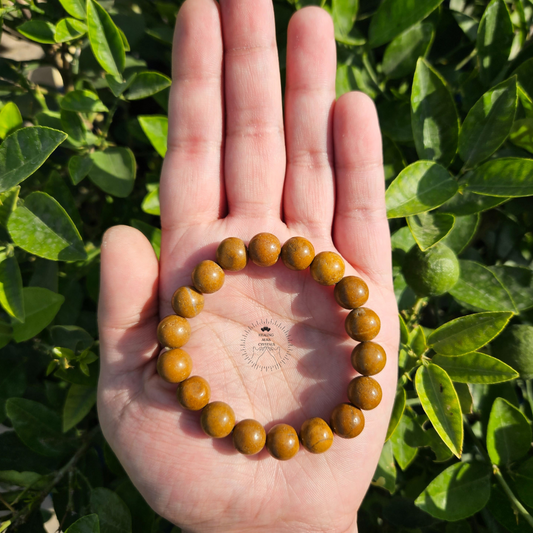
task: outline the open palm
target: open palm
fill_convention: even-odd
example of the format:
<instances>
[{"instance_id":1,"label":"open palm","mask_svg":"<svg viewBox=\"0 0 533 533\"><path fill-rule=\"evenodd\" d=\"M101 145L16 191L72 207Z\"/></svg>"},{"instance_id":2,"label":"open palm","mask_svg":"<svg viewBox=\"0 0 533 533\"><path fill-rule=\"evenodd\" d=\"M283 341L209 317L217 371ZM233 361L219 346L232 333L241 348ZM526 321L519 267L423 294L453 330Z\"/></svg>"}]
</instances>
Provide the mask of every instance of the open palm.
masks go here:
<instances>
[{"instance_id":1,"label":"open palm","mask_svg":"<svg viewBox=\"0 0 533 533\"><path fill-rule=\"evenodd\" d=\"M335 102L335 44L332 20L321 8L303 8L291 19L288 32L285 109L283 114L272 0L191 0L186 1L179 12L174 41L172 90L170 100L168 149L161 180L162 249L160 265L145 237L131 227L109 229L103 240L99 320L102 358L98 405L103 432L139 491L158 513L189 531L357 531L356 514L376 466L383 443L395 391L398 338L397 310L392 288L390 239L385 210L379 127L373 103L362 93L348 93ZM258 232L273 232L282 242L297 234L310 239L317 251L337 251L346 259L346 275L356 274L366 280L371 291L367 306L377 311L383 324L377 340L387 351L388 365L377 377L384 391L381 406L366 413L366 429L355 439L335 438L332 447L320 456L302 449L291 461L279 462L264 450L255 456L243 456L233 449L230 438L217 440L207 437L200 428L198 412L186 412L175 400L175 385L166 384L156 373L157 340L156 329L160 318L172 313L169 300L177 287L190 284L190 272L200 260L214 259L217 245L224 237L237 236L247 242ZM203 313L191 320L192 336L185 348L193 358L193 374L206 378L211 387L211 399L230 403L238 419L255 418L267 429L283 421L298 429L306 419L317 416L328 420L333 407L346 400L347 383L355 376L349 356L354 344L344 331L345 311L334 302L333 288L317 285L308 272L292 272L279 261L274 267L262 268L250 263L243 272L227 273L223 289L207 297ZM274 320L288 331L292 345L289 358L277 370L268 372L252 366L240 349L244 333L257 320Z\"/></svg>"}]
</instances>

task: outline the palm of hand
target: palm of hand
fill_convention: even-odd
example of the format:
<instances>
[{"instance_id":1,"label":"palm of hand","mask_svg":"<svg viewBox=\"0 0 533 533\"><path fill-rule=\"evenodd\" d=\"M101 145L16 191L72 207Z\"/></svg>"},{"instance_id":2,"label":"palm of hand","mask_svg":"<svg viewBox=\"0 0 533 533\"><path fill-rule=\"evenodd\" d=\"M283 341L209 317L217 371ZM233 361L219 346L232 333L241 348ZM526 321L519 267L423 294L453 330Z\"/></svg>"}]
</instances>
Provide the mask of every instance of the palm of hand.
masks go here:
<instances>
[{"instance_id":1,"label":"palm of hand","mask_svg":"<svg viewBox=\"0 0 533 533\"><path fill-rule=\"evenodd\" d=\"M367 489L379 457L394 396L398 334L396 307L390 276L390 245L383 207L383 178L378 164L370 165L372 154L379 161L380 146L374 112L368 100L357 94L336 104L334 125L327 117L319 137L330 138L332 128L340 131L335 140L337 202L335 198L332 168L319 165L292 171L282 152L268 174L268 190L260 198L255 191L246 196L246 181L231 183L227 167L239 145L226 139L226 187L213 171L201 196L185 174L197 174L199 161L191 162L192 149L180 140L166 157L161 186L163 236L160 269L147 240L132 229L117 227L107 234L102 247L102 284L99 317L101 335L102 369L99 386L99 412L104 433L130 476L150 505L168 519L194 531L280 531L285 530L356 531L356 512ZM346 260L346 275L361 275L370 286L369 304L381 317L382 329L377 339L389 355L387 367L377 378L385 392L381 406L367 414L365 431L353 441L336 438L328 453L316 456L303 450L288 462L276 461L264 450L256 456L244 457L232 448L230 439L214 440L202 434L198 413L181 410L175 399L175 386L164 383L156 373L155 360L158 350L155 332L159 318L171 314L170 299L176 287L190 283L190 271L202 259L213 259L218 242L231 235L246 241L263 230L275 234L282 242L298 234L310 239L318 251L338 251ZM307 272L291 272L280 261L274 267L262 268L250 263L243 272L227 273L223 289L207 296L204 312L190 321L193 333L185 349L193 356L193 375L205 377L211 386L211 400L222 400L233 406L237 419L254 418L269 428L281 421L299 428L305 419L318 416L328 421L332 408L346 400L346 386L354 375L349 356L354 344L343 331L346 312L334 302L332 287L319 286ZM260 319L275 319L289 330L293 347L290 358L278 371L265 373L249 365L241 352L241 337L250 325ZM329 20L317 9L301 10L289 29L288 90L305 77L296 65L291 66L291 42L309 39L311 26L332 34ZM187 53L194 42L192 26L199 17L215 19L211 0L188 0L180 12L176 40ZM222 26L231 25L237 13L260 25L262 15L272 9L267 0L255 3L256 13L247 14L241 0L229 0L222 4ZM342 133L356 117L367 127L367 137L355 151ZM173 124L171 111L170 136L181 137L186 126ZM284 221L275 212L275 205L283 205ZM370 159L358 169L355 161L362 156ZM234 162L234 175L247 164ZM231 87L226 79L226 108ZM172 91L181 92L179 77ZM359 206L366 219L349 206ZM292 51L292 61L297 63L298 51ZM222 219L218 215L227 209L230 215ZM197 214L200 206L206 206L204 214ZM291 119L286 113L288 133ZM287 139L289 164L291 148ZM366 195L362 202L353 198Z\"/></svg>"}]
</instances>

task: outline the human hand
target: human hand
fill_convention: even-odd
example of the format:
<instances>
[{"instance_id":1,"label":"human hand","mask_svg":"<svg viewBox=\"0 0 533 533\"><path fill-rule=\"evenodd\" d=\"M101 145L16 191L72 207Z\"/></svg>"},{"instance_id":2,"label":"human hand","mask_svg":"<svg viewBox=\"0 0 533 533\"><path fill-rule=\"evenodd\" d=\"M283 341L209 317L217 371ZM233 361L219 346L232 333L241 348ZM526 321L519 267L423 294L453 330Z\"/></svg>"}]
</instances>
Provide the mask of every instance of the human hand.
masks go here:
<instances>
[{"instance_id":1,"label":"human hand","mask_svg":"<svg viewBox=\"0 0 533 533\"><path fill-rule=\"evenodd\" d=\"M162 245L159 265L148 240L133 228L118 226L108 231L103 239L99 318L101 354L98 407L102 430L135 485L156 512L188 531L357 531L357 511L368 488L382 448L395 393L398 335L397 309L392 285L390 236L385 210L380 133L373 102L360 92L343 95L335 104L335 41L331 17L319 8L302 8L291 20L288 32L285 118L283 114L272 0L221 0L220 7L212 0L187 0L179 12L174 40L173 82L170 100L168 149L160 182ZM258 232L272 232L283 242L293 235L305 236L320 251L338 251L346 261L346 275L359 275L369 284L370 296L367 306L378 312L382 325L377 341L385 348L389 361L377 378L383 389L383 401L377 409L365 412L366 426L361 436L348 440L335 437L332 447L321 456L302 451L285 463L270 457L266 449L254 456L243 456L233 449L230 438L218 440L207 437L200 428L198 412L184 411L175 400L175 386L164 382L156 372L158 320L172 313L169 300L177 287L190 284L190 274L199 260L214 259L218 242L231 235L247 241ZM355 376L349 356L354 344L344 331L345 311L335 303L332 287L319 286L307 272L292 272L279 261L274 267L262 268L250 263L243 272L228 273L222 290L207 296L204 311L191 321L192 336L185 348L194 361L193 375L203 376L211 385L211 400L222 400L233 406L237 419L254 418L269 428L282 421L298 429L305 419L318 416L328 420L333 407L346 400L347 383ZM252 322L274 318L290 329L294 347L291 359L276 372L266 373L248 365L240 351L241 337Z\"/></svg>"}]
</instances>

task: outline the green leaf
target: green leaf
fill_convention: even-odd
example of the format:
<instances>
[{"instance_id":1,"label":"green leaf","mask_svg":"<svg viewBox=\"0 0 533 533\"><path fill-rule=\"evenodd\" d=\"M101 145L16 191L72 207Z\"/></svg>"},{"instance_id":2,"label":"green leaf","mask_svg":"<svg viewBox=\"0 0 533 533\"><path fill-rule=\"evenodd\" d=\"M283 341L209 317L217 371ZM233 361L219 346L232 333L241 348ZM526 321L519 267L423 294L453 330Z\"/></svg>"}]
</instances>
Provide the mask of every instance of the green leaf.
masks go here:
<instances>
[{"instance_id":1,"label":"green leaf","mask_svg":"<svg viewBox=\"0 0 533 533\"><path fill-rule=\"evenodd\" d=\"M332 13L336 35L337 34L344 36L349 34L355 22L358 10L359 0L332 0Z\"/></svg>"},{"instance_id":2,"label":"green leaf","mask_svg":"<svg viewBox=\"0 0 533 533\"><path fill-rule=\"evenodd\" d=\"M454 18L461 29L465 34L471 42L476 42L479 24L479 21L468 15L464 13L457 11L451 11Z\"/></svg>"},{"instance_id":3,"label":"green leaf","mask_svg":"<svg viewBox=\"0 0 533 533\"><path fill-rule=\"evenodd\" d=\"M22 117L19 109L16 104L12 102L8 102L0 111L0 138L3 139L8 135L21 127L23 123Z\"/></svg>"},{"instance_id":4,"label":"green leaf","mask_svg":"<svg viewBox=\"0 0 533 533\"><path fill-rule=\"evenodd\" d=\"M90 44L97 61L106 72L118 78L125 68L125 52L123 40L118 29L109 15L101 5L94 0L87 0L87 21Z\"/></svg>"},{"instance_id":5,"label":"green leaf","mask_svg":"<svg viewBox=\"0 0 533 533\"><path fill-rule=\"evenodd\" d=\"M519 84L519 88L527 95L529 102L533 97L533 76L532 72L533 64L533 56L526 61L521 64L512 74L517 76Z\"/></svg>"},{"instance_id":6,"label":"green leaf","mask_svg":"<svg viewBox=\"0 0 533 533\"><path fill-rule=\"evenodd\" d=\"M67 93L61 101L61 108L67 111L87 113L100 112L107 112L108 108L105 106L94 92L86 90L75 90Z\"/></svg>"},{"instance_id":7,"label":"green leaf","mask_svg":"<svg viewBox=\"0 0 533 533\"><path fill-rule=\"evenodd\" d=\"M444 238L442 242L454 251L458 255L465 249L474 237L479 226L480 218L479 214L464 216L459 216L455 217L454 225L452 229Z\"/></svg>"},{"instance_id":8,"label":"green leaf","mask_svg":"<svg viewBox=\"0 0 533 533\"><path fill-rule=\"evenodd\" d=\"M399 218L426 212L439 206L456 194L457 190L457 183L446 169L439 164L429 161L417 161L404 169L390 185L386 192L387 214L388 218Z\"/></svg>"},{"instance_id":9,"label":"green leaf","mask_svg":"<svg viewBox=\"0 0 533 533\"><path fill-rule=\"evenodd\" d=\"M16 186L0 194L0 224L5 228L7 228L8 221L11 214L15 209L17 204L18 199L20 190L20 186Z\"/></svg>"},{"instance_id":10,"label":"green leaf","mask_svg":"<svg viewBox=\"0 0 533 533\"><path fill-rule=\"evenodd\" d=\"M75 155L70 158L68 164L68 169L73 183L76 185L82 181L88 174L91 168L93 163L91 157L88 155L79 156Z\"/></svg>"},{"instance_id":11,"label":"green leaf","mask_svg":"<svg viewBox=\"0 0 533 533\"><path fill-rule=\"evenodd\" d=\"M39 20L30 20L17 27L17 30L24 36L33 41L45 44L55 44L55 27L52 23Z\"/></svg>"},{"instance_id":12,"label":"green leaf","mask_svg":"<svg viewBox=\"0 0 533 533\"><path fill-rule=\"evenodd\" d=\"M0 192L6 191L23 181L35 172L46 160L50 155L68 136L63 132L42 126L34 126L20 129L8 136L0 147Z\"/></svg>"},{"instance_id":13,"label":"green leaf","mask_svg":"<svg viewBox=\"0 0 533 533\"><path fill-rule=\"evenodd\" d=\"M82 20L86 20L86 13L87 9L85 0L60 0L63 7L67 13L76 18Z\"/></svg>"},{"instance_id":14,"label":"green leaf","mask_svg":"<svg viewBox=\"0 0 533 533\"><path fill-rule=\"evenodd\" d=\"M501 282L510 295L518 311L522 311L533 307L533 272L530 268L509 266L505 265L501 265L488 267Z\"/></svg>"},{"instance_id":15,"label":"green leaf","mask_svg":"<svg viewBox=\"0 0 533 533\"><path fill-rule=\"evenodd\" d=\"M409 342L409 331L405 322L401 314L399 314L400 330L400 337L401 343L406 344Z\"/></svg>"},{"instance_id":16,"label":"green leaf","mask_svg":"<svg viewBox=\"0 0 533 533\"><path fill-rule=\"evenodd\" d=\"M12 329L11 325L3 321L0 321L0 348L2 348L8 344L11 341L12 337ZM1 418L1 412L2 410L0 406L0 408L0 420Z\"/></svg>"},{"instance_id":17,"label":"green leaf","mask_svg":"<svg viewBox=\"0 0 533 533\"><path fill-rule=\"evenodd\" d=\"M459 280L449 292L453 297L473 310L500 311L506 311L517 312L514 304L508 292L499 280L490 269L476 262L467 260L459 260L461 272Z\"/></svg>"},{"instance_id":18,"label":"green leaf","mask_svg":"<svg viewBox=\"0 0 533 533\"><path fill-rule=\"evenodd\" d=\"M113 95L117 97L121 96L124 92L132 83L137 75L135 72L131 75L125 80L120 77L116 78L110 74L106 74L105 78L111 91L112 91Z\"/></svg>"},{"instance_id":19,"label":"green leaf","mask_svg":"<svg viewBox=\"0 0 533 533\"><path fill-rule=\"evenodd\" d=\"M398 230L392 235L391 240L392 250L398 249L407 252L416 244L416 242L408 226L404 226Z\"/></svg>"},{"instance_id":20,"label":"green leaf","mask_svg":"<svg viewBox=\"0 0 533 533\"><path fill-rule=\"evenodd\" d=\"M492 472L490 465L483 463L455 463L440 473L416 499L415 504L421 509L439 519L449 521L454 521L466 518L483 509L489 500L491 487L490 482Z\"/></svg>"},{"instance_id":21,"label":"green leaf","mask_svg":"<svg viewBox=\"0 0 533 533\"><path fill-rule=\"evenodd\" d=\"M132 192L136 175L136 161L133 153L129 148L121 147L110 147L105 150L94 152L90 155L92 162L88 175L92 182L105 192L114 196L122 198L126 197Z\"/></svg>"},{"instance_id":22,"label":"green leaf","mask_svg":"<svg viewBox=\"0 0 533 533\"><path fill-rule=\"evenodd\" d=\"M402 417L405 410L406 402L406 393L405 389L401 386L399 386L396 394L390 421L389 424L386 437L386 442L393 435Z\"/></svg>"},{"instance_id":23,"label":"green leaf","mask_svg":"<svg viewBox=\"0 0 533 533\"><path fill-rule=\"evenodd\" d=\"M442 240L449 234L453 227L455 218L453 215L438 213L423 213L407 217L407 222L415 240L422 251L427 250Z\"/></svg>"},{"instance_id":24,"label":"green leaf","mask_svg":"<svg viewBox=\"0 0 533 533\"><path fill-rule=\"evenodd\" d=\"M156 517L155 513L150 507L129 479L124 479L115 489L118 495L128 507L132 516L133 533L143 533L151 531ZM182 533L180 532L172 532L172 530L168 533Z\"/></svg>"},{"instance_id":25,"label":"green leaf","mask_svg":"<svg viewBox=\"0 0 533 533\"><path fill-rule=\"evenodd\" d=\"M460 217L472 215L491 209L508 201L507 197L501 198L489 196L485 196L466 190L460 189L456 195L440 207L439 211L455 215L456 217ZM471 172L466 175L466 181L472 173Z\"/></svg>"},{"instance_id":26,"label":"green leaf","mask_svg":"<svg viewBox=\"0 0 533 533\"><path fill-rule=\"evenodd\" d=\"M502 398L496 398L491 409L487 432L487 448L491 461L498 465L504 465L515 461L525 456L531 448L532 434L531 428L528 421L521 411L506 400Z\"/></svg>"},{"instance_id":27,"label":"green leaf","mask_svg":"<svg viewBox=\"0 0 533 533\"><path fill-rule=\"evenodd\" d=\"M157 187L149 191L149 193L145 197L141 205L142 210L147 213L153 215L160 216L159 190L159 184Z\"/></svg>"},{"instance_id":28,"label":"green leaf","mask_svg":"<svg viewBox=\"0 0 533 533\"><path fill-rule=\"evenodd\" d=\"M144 222L139 220L133 219L131 221L131 225L143 233L151 243L158 260L160 256L161 240L161 229L152 226Z\"/></svg>"},{"instance_id":29,"label":"green leaf","mask_svg":"<svg viewBox=\"0 0 533 533\"><path fill-rule=\"evenodd\" d=\"M87 32L87 28L86 24L74 18L64 18L57 23L56 28L55 37L55 41L58 43L68 42L81 37Z\"/></svg>"},{"instance_id":30,"label":"green leaf","mask_svg":"<svg viewBox=\"0 0 533 533\"><path fill-rule=\"evenodd\" d=\"M421 356L427 349L427 343L423 327L422 326L418 326L414 328L409 336L409 344L414 352L417 356Z\"/></svg>"},{"instance_id":31,"label":"green leaf","mask_svg":"<svg viewBox=\"0 0 533 533\"><path fill-rule=\"evenodd\" d=\"M396 478L396 470L391 441L389 440L384 444L376 470L373 477L373 485L384 488L391 494L395 492Z\"/></svg>"},{"instance_id":32,"label":"green leaf","mask_svg":"<svg viewBox=\"0 0 533 533\"><path fill-rule=\"evenodd\" d=\"M454 387L457 393L459 400L461 408L462 413L466 415L468 414L472 414L473 410L473 397L468 384L464 383L455 382Z\"/></svg>"},{"instance_id":33,"label":"green leaf","mask_svg":"<svg viewBox=\"0 0 533 533\"><path fill-rule=\"evenodd\" d=\"M436 365L429 363L418 368L415 379L415 386L423 408L437 432L444 442L457 457L461 457L463 442L463 426L461 408L457 393L450 378L445 371Z\"/></svg>"},{"instance_id":34,"label":"green leaf","mask_svg":"<svg viewBox=\"0 0 533 533\"><path fill-rule=\"evenodd\" d=\"M446 167L450 165L457 151L459 131L459 121L453 97L444 80L423 58L418 58L411 95L412 127L415 144L419 158L437 162Z\"/></svg>"},{"instance_id":35,"label":"green leaf","mask_svg":"<svg viewBox=\"0 0 533 533\"><path fill-rule=\"evenodd\" d=\"M415 70L418 58L426 56L434 37L434 28L432 24L426 23L421 23L412 27L394 39L387 47L384 53L382 65L383 73L390 79L397 79L409 74Z\"/></svg>"},{"instance_id":36,"label":"green leaf","mask_svg":"<svg viewBox=\"0 0 533 533\"><path fill-rule=\"evenodd\" d=\"M93 346L94 340L90 334L82 328L77 326L63 326L57 325L50 328L50 332L54 345L67 348L77 353L85 350Z\"/></svg>"},{"instance_id":37,"label":"green leaf","mask_svg":"<svg viewBox=\"0 0 533 533\"><path fill-rule=\"evenodd\" d=\"M480 22L477 38L477 43L476 48L478 53L480 68L480 78L483 84L488 85L499 73L506 63L510 53L514 35L513 25L511 19L510 14L504 0L492 0L487 7Z\"/></svg>"},{"instance_id":38,"label":"green leaf","mask_svg":"<svg viewBox=\"0 0 533 533\"><path fill-rule=\"evenodd\" d=\"M533 159L511 158L502 158L500 159L490 160L469 174L466 181L466 189L477 194L500 197L520 197L533 195Z\"/></svg>"},{"instance_id":39,"label":"green leaf","mask_svg":"<svg viewBox=\"0 0 533 533\"><path fill-rule=\"evenodd\" d=\"M153 71L138 72L133 80L126 95L125 95L128 100L136 100L146 98L155 94L171 86L171 79L161 73Z\"/></svg>"},{"instance_id":40,"label":"green leaf","mask_svg":"<svg viewBox=\"0 0 533 533\"><path fill-rule=\"evenodd\" d=\"M43 405L42 403L22 398L9 398L6 403L6 410L8 415L19 438L32 450L42 455L53 457L61 456L70 448L61 430L61 417L54 411Z\"/></svg>"},{"instance_id":41,"label":"green leaf","mask_svg":"<svg viewBox=\"0 0 533 533\"><path fill-rule=\"evenodd\" d=\"M70 388L66 399L63 411L63 432L67 432L74 427L81 421L82 421L96 403L96 388L73 384Z\"/></svg>"},{"instance_id":42,"label":"green leaf","mask_svg":"<svg viewBox=\"0 0 533 533\"><path fill-rule=\"evenodd\" d=\"M165 157L167 149L168 125L168 120L167 116L157 115L148 116L138 116L138 120L144 132L152 144L152 145L161 157Z\"/></svg>"},{"instance_id":43,"label":"green leaf","mask_svg":"<svg viewBox=\"0 0 533 533\"><path fill-rule=\"evenodd\" d=\"M96 488L90 492L90 505L91 511L97 514L101 527L103 533L131 533L132 529L131 516L130 512L126 505L117 494L106 488Z\"/></svg>"},{"instance_id":44,"label":"green leaf","mask_svg":"<svg viewBox=\"0 0 533 533\"><path fill-rule=\"evenodd\" d=\"M459 153L464 162L466 168L473 168L489 157L503 144L511 130L515 116L518 98L517 93L516 78L512 77L487 91L470 110L461 128L459 136Z\"/></svg>"},{"instance_id":45,"label":"green leaf","mask_svg":"<svg viewBox=\"0 0 533 533\"><path fill-rule=\"evenodd\" d=\"M525 504L533 508L533 457L522 464L517 470L515 474L516 478L516 487L518 494Z\"/></svg>"},{"instance_id":46,"label":"green leaf","mask_svg":"<svg viewBox=\"0 0 533 533\"><path fill-rule=\"evenodd\" d=\"M94 514L84 516L75 522L67 529L65 533L100 533L100 529L98 515Z\"/></svg>"},{"instance_id":47,"label":"green leaf","mask_svg":"<svg viewBox=\"0 0 533 533\"><path fill-rule=\"evenodd\" d=\"M371 20L369 31L369 43L372 48L378 47L390 41L395 37L424 19L443 2L441 0L383 0Z\"/></svg>"},{"instance_id":48,"label":"green leaf","mask_svg":"<svg viewBox=\"0 0 533 533\"><path fill-rule=\"evenodd\" d=\"M443 441L439 435L432 426L426 430L426 434L427 444L431 449L435 455L435 462L445 462L453 457L453 453Z\"/></svg>"},{"instance_id":49,"label":"green leaf","mask_svg":"<svg viewBox=\"0 0 533 533\"><path fill-rule=\"evenodd\" d=\"M23 295L25 314L25 323L13 323L13 337L16 342L22 342L31 339L49 325L59 310L65 299L62 295L56 293L44 288L38 287L25 287L23 290Z\"/></svg>"},{"instance_id":50,"label":"green leaf","mask_svg":"<svg viewBox=\"0 0 533 533\"><path fill-rule=\"evenodd\" d=\"M432 362L445 370L453 381L461 383L469 383L488 384L509 381L517 378L520 375L512 368L498 359L482 353L477 352L473 352L461 356L453 357L444 356L437 354L432 358Z\"/></svg>"},{"instance_id":51,"label":"green leaf","mask_svg":"<svg viewBox=\"0 0 533 533\"><path fill-rule=\"evenodd\" d=\"M43 476L40 474L33 472L19 472L12 470L8 470L6 471L0 471L0 481L9 485L15 485L21 487L30 487L34 490L42 490L49 484L51 480L49 476Z\"/></svg>"},{"instance_id":52,"label":"green leaf","mask_svg":"<svg viewBox=\"0 0 533 533\"><path fill-rule=\"evenodd\" d=\"M526 118L524 119L516 120L513 125L510 135L510 140L514 145L522 148L532 153L533 153L533 118ZM0 121L1 119L1 113L0 115Z\"/></svg>"},{"instance_id":53,"label":"green leaf","mask_svg":"<svg viewBox=\"0 0 533 533\"><path fill-rule=\"evenodd\" d=\"M26 197L24 204L19 206L11 215L8 224L8 230L15 244L28 252L50 260L73 261L83 260L87 257L81 237L76 227L65 210L54 198L43 192L34 192Z\"/></svg>"},{"instance_id":54,"label":"green leaf","mask_svg":"<svg viewBox=\"0 0 533 533\"><path fill-rule=\"evenodd\" d=\"M415 458L418 451L418 446L425 444L425 433L417 422L405 411L396 430L392 435L390 441L391 442L394 456L398 464L402 470L406 470Z\"/></svg>"},{"instance_id":55,"label":"green leaf","mask_svg":"<svg viewBox=\"0 0 533 533\"><path fill-rule=\"evenodd\" d=\"M9 315L22 323L25 318L24 305L22 289L22 279L17 260L13 252L13 248L9 248L0 249L0 304Z\"/></svg>"},{"instance_id":56,"label":"green leaf","mask_svg":"<svg viewBox=\"0 0 533 533\"><path fill-rule=\"evenodd\" d=\"M505 327L510 319L514 314L510 312L484 312L465 316L452 320L439 327L429 336L428 341L429 346L435 350L439 354L451 356L457 356L476 351L485 345L498 335Z\"/></svg>"},{"instance_id":57,"label":"green leaf","mask_svg":"<svg viewBox=\"0 0 533 533\"><path fill-rule=\"evenodd\" d=\"M86 142L87 130L79 114L75 112L62 109L61 112L61 117L62 129L69 135L69 139L81 143Z\"/></svg>"}]
</instances>

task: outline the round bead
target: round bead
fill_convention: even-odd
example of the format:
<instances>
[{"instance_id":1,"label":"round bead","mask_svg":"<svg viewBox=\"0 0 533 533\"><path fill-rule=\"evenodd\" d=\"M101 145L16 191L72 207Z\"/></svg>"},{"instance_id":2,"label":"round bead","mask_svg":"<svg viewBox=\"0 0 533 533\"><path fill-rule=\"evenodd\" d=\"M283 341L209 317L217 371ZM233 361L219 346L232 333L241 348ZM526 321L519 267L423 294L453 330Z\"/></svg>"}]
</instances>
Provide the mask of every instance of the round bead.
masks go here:
<instances>
[{"instance_id":1,"label":"round bead","mask_svg":"<svg viewBox=\"0 0 533 533\"><path fill-rule=\"evenodd\" d=\"M224 270L235 271L239 271L245 268L247 264L247 251L244 242L240 239L233 237L225 238L219 245L216 254L217 262Z\"/></svg>"},{"instance_id":2,"label":"round bead","mask_svg":"<svg viewBox=\"0 0 533 533\"><path fill-rule=\"evenodd\" d=\"M281 252L281 258L286 267L292 270L299 271L304 270L310 266L315 256L315 251L311 242L302 237L291 237L283 246Z\"/></svg>"},{"instance_id":3,"label":"round bead","mask_svg":"<svg viewBox=\"0 0 533 533\"><path fill-rule=\"evenodd\" d=\"M157 361L157 370L162 379L170 383L179 383L188 378L192 370L192 360L189 354L185 351L179 348L166 351L160 354Z\"/></svg>"},{"instance_id":4,"label":"round bead","mask_svg":"<svg viewBox=\"0 0 533 533\"><path fill-rule=\"evenodd\" d=\"M293 457L299 451L299 443L298 436L295 430L292 426L285 424L277 424L271 428L267 435L266 442L266 446L270 454L275 458L279 460L287 460Z\"/></svg>"},{"instance_id":5,"label":"round bead","mask_svg":"<svg viewBox=\"0 0 533 533\"><path fill-rule=\"evenodd\" d=\"M378 406L381 401L382 395L382 389L377 381L370 377L365 376L361 376L353 379L348 386L348 397L351 403L363 410L371 410Z\"/></svg>"},{"instance_id":6,"label":"round bead","mask_svg":"<svg viewBox=\"0 0 533 533\"><path fill-rule=\"evenodd\" d=\"M347 276L340 280L335 287L334 294L337 303L342 307L348 309L354 309L362 306L367 302L369 295L369 290L367 285L361 278L354 276Z\"/></svg>"},{"instance_id":7,"label":"round bead","mask_svg":"<svg viewBox=\"0 0 533 533\"><path fill-rule=\"evenodd\" d=\"M202 411L201 418L201 426L204 432L209 436L215 438L223 438L230 434L235 425L235 415L233 410L226 402L216 401L207 404Z\"/></svg>"},{"instance_id":8,"label":"round bead","mask_svg":"<svg viewBox=\"0 0 533 533\"><path fill-rule=\"evenodd\" d=\"M330 423L332 429L339 437L346 438L353 438L359 435L363 431L365 423L364 416L361 410L348 403L343 403L336 406L331 414Z\"/></svg>"},{"instance_id":9,"label":"round bead","mask_svg":"<svg viewBox=\"0 0 533 533\"><path fill-rule=\"evenodd\" d=\"M252 238L249 244L248 249L251 260L258 266L266 267L274 265L278 260L281 250L281 243L277 237L269 233L259 233Z\"/></svg>"},{"instance_id":10,"label":"round bead","mask_svg":"<svg viewBox=\"0 0 533 533\"><path fill-rule=\"evenodd\" d=\"M352 365L356 371L365 376L371 376L377 374L385 367L386 361L386 354L384 349L378 344L371 341L366 341L356 346L352 351L351 358Z\"/></svg>"},{"instance_id":11,"label":"round bead","mask_svg":"<svg viewBox=\"0 0 533 533\"><path fill-rule=\"evenodd\" d=\"M329 252L325 251L316 255L311 264L311 275L319 284L328 286L330 285L334 285L340 281L344 275L345 267L343 259L336 252Z\"/></svg>"},{"instance_id":12,"label":"round bead","mask_svg":"<svg viewBox=\"0 0 533 533\"><path fill-rule=\"evenodd\" d=\"M218 291L223 285L225 276L224 272L218 264L210 260L204 260L197 265L193 271L192 278L193 283L196 289L203 293L209 294Z\"/></svg>"},{"instance_id":13,"label":"round bead","mask_svg":"<svg viewBox=\"0 0 533 533\"><path fill-rule=\"evenodd\" d=\"M170 348L179 348L187 343L190 337L191 329L189 322L185 318L174 315L170 315L166 317L158 324L157 335L159 343L165 347Z\"/></svg>"},{"instance_id":14,"label":"round bead","mask_svg":"<svg viewBox=\"0 0 533 533\"><path fill-rule=\"evenodd\" d=\"M318 454L327 451L331 446L333 442L333 434L328 424L321 418L316 417L306 420L303 424L300 431L300 438L303 446L312 453Z\"/></svg>"},{"instance_id":15,"label":"round bead","mask_svg":"<svg viewBox=\"0 0 533 533\"><path fill-rule=\"evenodd\" d=\"M204 296L193 287L183 286L177 289L174 294L171 301L172 307L176 314L185 318L192 318L198 315L203 310L204 304Z\"/></svg>"},{"instance_id":16,"label":"round bead","mask_svg":"<svg viewBox=\"0 0 533 533\"><path fill-rule=\"evenodd\" d=\"M207 381L203 378L199 376L192 376L180 383L177 389L177 398L180 404L186 409L196 411L202 409L208 404L210 397L210 387Z\"/></svg>"},{"instance_id":17,"label":"round bead","mask_svg":"<svg viewBox=\"0 0 533 533\"><path fill-rule=\"evenodd\" d=\"M247 455L253 455L258 453L264 448L266 440L266 433L264 428L258 421L251 419L245 419L236 424L233 431L233 443L235 448L241 453Z\"/></svg>"},{"instance_id":18,"label":"round bead","mask_svg":"<svg viewBox=\"0 0 533 533\"><path fill-rule=\"evenodd\" d=\"M353 339L360 342L369 341L376 337L379 333L381 324L378 316L372 309L361 307L350 312L346 318L345 323L345 329L348 335Z\"/></svg>"}]
</instances>

